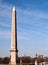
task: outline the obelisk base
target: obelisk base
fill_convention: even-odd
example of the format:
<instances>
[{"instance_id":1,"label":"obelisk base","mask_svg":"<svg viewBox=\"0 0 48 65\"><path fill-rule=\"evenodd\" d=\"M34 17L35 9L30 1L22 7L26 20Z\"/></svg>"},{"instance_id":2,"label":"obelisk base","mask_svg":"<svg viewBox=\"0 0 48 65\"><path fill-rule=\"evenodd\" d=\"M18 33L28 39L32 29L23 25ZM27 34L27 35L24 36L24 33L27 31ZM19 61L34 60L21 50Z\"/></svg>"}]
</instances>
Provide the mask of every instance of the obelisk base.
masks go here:
<instances>
[{"instance_id":1,"label":"obelisk base","mask_svg":"<svg viewBox=\"0 0 48 65\"><path fill-rule=\"evenodd\" d=\"M35 59L35 65L38 65L37 59Z\"/></svg>"},{"instance_id":2,"label":"obelisk base","mask_svg":"<svg viewBox=\"0 0 48 65\"><path fill-rule=\"evenodd\" d=\"M15 64L17 63L12 61L10 65L17 65Z\"/></svg>"},{"instance_id":3,"label":"obelisk base","mask_svg":"<svg viewBox=\"0 0 48 65\"><path fill-rule=\"evenodd\" d=\"M13 50L12 48L10 51L10 56L11 54L10 59L10 65L16 65L16 49Z\"/></svg>"}]
</instances>

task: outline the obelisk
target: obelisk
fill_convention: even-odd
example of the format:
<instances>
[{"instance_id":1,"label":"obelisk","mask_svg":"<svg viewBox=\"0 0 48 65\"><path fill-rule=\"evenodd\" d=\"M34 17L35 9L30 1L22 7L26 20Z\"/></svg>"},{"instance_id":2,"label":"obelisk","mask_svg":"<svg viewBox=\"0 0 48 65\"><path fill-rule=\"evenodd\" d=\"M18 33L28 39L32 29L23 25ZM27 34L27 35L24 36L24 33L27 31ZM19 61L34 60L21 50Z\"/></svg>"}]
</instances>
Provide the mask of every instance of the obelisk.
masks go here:
<instances>
[{"instance_id":1,"label":"obelisk","mask_svg":"<svg viewBox=\"0 0 48 65\"><path fill-rule=\"evenodd\" d=\"M12 65L16 65L17 52L17 26L16 22L17 24L16 19L16 11L15 7L13 7L12 12L12 25L11 38L11 44L10 57L10 64Z\"/></svg>"}]
</instances>

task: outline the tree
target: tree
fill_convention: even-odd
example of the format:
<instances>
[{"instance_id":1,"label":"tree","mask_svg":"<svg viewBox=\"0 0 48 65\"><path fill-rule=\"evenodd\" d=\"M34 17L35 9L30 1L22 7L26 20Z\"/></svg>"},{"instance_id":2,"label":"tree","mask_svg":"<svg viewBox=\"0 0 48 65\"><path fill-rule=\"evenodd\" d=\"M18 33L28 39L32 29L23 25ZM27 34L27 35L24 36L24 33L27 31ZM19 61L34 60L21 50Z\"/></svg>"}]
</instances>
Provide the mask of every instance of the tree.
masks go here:
<instances>
[{"instance_id":1,"label":"tree","mask_svg":"<svg viewBox=\"0 0 48 65\"><path fill-rule=\"evenodd\" d=\"M8 64L10 60L10 58L9 57L5 57L3 60L4 65L5 64Z\"/></svg>"},{"instance_id":2,"label":"tree","mask_svg":"<svg viewBox=\"0 0 48 65\"><path fill-rule=\"evenodd\" d=\"M0 57L0 64L4 63L3 62L3 58Z\"/></svg>"}]
</instances>

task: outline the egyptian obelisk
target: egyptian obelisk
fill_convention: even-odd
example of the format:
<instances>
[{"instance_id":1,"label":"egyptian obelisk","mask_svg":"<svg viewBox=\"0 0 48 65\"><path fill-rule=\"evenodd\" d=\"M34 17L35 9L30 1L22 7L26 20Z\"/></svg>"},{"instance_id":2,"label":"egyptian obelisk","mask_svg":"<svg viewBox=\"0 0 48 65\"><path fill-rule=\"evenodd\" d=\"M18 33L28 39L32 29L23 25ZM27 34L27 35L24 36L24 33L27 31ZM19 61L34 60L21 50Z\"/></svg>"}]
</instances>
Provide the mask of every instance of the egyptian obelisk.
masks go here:
<instances>
[{"instance_id":1,"label":"egyptian obelisk","mask_svg":"<svg viewBox=\"0 0 48 65\"><path fill-rule=\"evenodd\" d=\"M11 37L11 44L10 57L10 64L12 65L16 65L17 52L17 28L16 15L16 11L15 7L13 7L12 12L12 24Z\"/></svg>"}]
</instances>

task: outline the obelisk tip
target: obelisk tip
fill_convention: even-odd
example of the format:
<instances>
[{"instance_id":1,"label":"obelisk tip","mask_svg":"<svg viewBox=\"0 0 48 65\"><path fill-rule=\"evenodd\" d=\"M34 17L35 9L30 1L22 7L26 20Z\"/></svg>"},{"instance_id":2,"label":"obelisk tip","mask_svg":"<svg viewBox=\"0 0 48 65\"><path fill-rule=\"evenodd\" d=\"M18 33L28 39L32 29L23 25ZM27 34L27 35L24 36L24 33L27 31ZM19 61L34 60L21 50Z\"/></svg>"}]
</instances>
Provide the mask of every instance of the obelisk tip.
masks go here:
<instances>
[{"instance_id":1,"label":"obelisk tip","mask_svg":"<svg viewBox=\"0 0 48 65\"><path fill-rule=\"evenodd\" d=\"M14 12L16 10L14 5L13 10Z\"/></svg>"}]
</instances>

